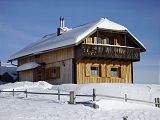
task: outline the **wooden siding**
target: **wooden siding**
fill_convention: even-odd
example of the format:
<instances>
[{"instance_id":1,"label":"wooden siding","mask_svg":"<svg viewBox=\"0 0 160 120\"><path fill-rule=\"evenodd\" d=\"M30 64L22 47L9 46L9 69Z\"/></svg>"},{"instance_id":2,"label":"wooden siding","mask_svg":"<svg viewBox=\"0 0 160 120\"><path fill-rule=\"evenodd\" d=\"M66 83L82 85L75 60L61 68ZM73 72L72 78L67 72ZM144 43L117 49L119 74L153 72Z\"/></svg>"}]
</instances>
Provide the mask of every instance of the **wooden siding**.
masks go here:
<instances>
[{"instance_id":1,"label":"wooden siding","mask_svg":"<svg viewBox=\"0 0 160 120\"><path fill-rule=\"evenodd\" d=\"M31 62L39 62L37 63L45 62L47 64L59 61L61 61L74 58L74 48L72 47L69 48L66 48L62 49L49 52L44 53L42 54L31 56L27 56L23 58L18 59L18 65L21 65L25 63L33 61Z\"/></svg>"},{"instance_id":2,"label":"wooden siding","mask_svg":"<svg viewBox=\"0 0 160 120\"><path fill-rule=\"evenodd\" d=\"M19 72L19 77L20 81L33 81L33 70L25 70L27 71L23 71Z\"/></svg>"},{"instance_id":3,"label":"wooden siding","mask_svg":"<svg viewBox=\"0 0 160 120\"><path fill-rule=\"evenodd\" d=\"M24 58L22 58L18 59L18 65L21 65L26 63L29 62L45 63L44 67L43 68L42 66L43 70L40 70L40 68L34 70L34 71L31 76L31 74L30 70L24 71L19 72L21 81L26 80L28 79L25 77L29 76L30 80L33 81L37 81L39 79L37 71L41 71L39 73L44 76L41 77L45 80L53 84L71 83L72 83L73 79L72 78L72 61L74 57L74 48L72 47L69 48L66 48L49 52L47 52L42 54L31 56L27 56ZM45 69L49 68L50 67L60 67L60 78L58 79L51 79L47 80L45 74Z\"/></svg>"},{"instance_id":4,"label":"wooden siding","mask_svg":"<svg viewBox=\"0 0 160 120\"><path fill-rule=\"evenodd\" d=\"M131 62L127 62L111 61L103 61L97 60L99 61L89 60L79 60L81 61L77 61L76 65L77 69L76 67L77 74L76 72L77 76L77 82L78 84L93 83L132 83L131 66ZM95 77L90 75L90 70L85 66L90 66L92 65L99 65L100 69L100 74L102 75ZM110 68L112 67L119 67L121 69L120 72L120 77L112 77L111 74Z\"/></svg>"},{"instance_id":5,"label":"wooden siding","mask_svg":"<svg viewBox=\"0 0 160 120\"><path fill-rule=\"evenodd\" d=\"M52 84L62 84L69 83L73 83L72 76L73 72L72 74L72 59L69 59L67 60L56 62L49 64L46 65L46 69L50 67L60 67L60 78L56 79L51 79L45 80L48 82Z\"/></svg>"}]
</instances>

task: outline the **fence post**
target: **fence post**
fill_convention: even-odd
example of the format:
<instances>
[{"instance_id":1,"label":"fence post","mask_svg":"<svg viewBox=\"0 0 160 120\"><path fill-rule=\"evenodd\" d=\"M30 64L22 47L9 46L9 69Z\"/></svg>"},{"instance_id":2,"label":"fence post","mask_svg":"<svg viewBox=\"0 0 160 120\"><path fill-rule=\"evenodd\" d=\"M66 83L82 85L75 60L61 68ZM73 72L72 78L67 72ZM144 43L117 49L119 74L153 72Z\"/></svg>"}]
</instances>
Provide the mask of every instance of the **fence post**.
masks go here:
<instances>
[{"instance_id":1,"label":"fence post","mask_svg":"<svg viewBox=\"0 0 160 120\"><path fill-rule=\"evenodd\" d=\"M13 90L13 98L14 96L14 88Z\"/></svg>"},{"instance_id":2,"label":"fence post","mask_svg":"<svg viewBox=\"0 0 160 120\"><path fill-rule=\"evenodd\" d=\"M58 100L60 100L60 90L58 88Z\"/></svg>"},{"instance_id":3,"label":"fence post","mask_svg":"<svg viewBox=\"0 0 160 120\"><path fill-rule=\"evenodd\" d=\"M160 107L160 101L158 97L157 99L157 105L159 109Z\"/></svg>"},{"instance_id":4,"label":"fence post","mask_svg":"<svg viewBox=\"0 0 160 120\"><path fill-rule=\"evenodd\" d=\"M75 99L76 99L76 95L74 91L71 91L70 94L70 99L69 103L72 104L76 104Z\"/></svg>"},{"instance_id":5,"label":"fence post","mask_svg":"<svg viewBox=\"0 0 160 120\"><path fill-rule=\"evenodd\" d=\"M93 101L95 101L96 100L95 89L93 89L93 95L92 93L93 97Z\"/></svg>"},{"instance_id":6,"label":"fence post","mask_svg":"<svg viewBox=\"0 0 160 120\"><path fill-rule=\"evenodd\" d=\"M157 98L155 98L155 107L157 107Z\"/></svg>"},{"instance_id":7,"label":"fence post","mask_svg":"<svg viewBox=\"0 0 160 120\"><path fill-rule=\"evenodd\" d=\"M127 94L125 94L125 102L127 102Z\"/></svg>"},{"instance_id":8,"label":"fence post","mask_svg":"<svg viewBox=\"0 0 160 120\"><path fill-rule=\"evenodd\" d=\"M93 108L96 109L97 107L95 102L96 100L95 87L93 90L93 100L94 104L93 102Z\"/></svg>"},{"instance_id":9,"label":"fence post","mask_svg":"<svg viewBox=\"0 0 160 120\"><path fill-rule=\"evenodd\" d=\"M28 97L27 92L27 88L25 92L26 94L26 99Z\"/></svg>"},{"instance_id":10,"label":"fence post","mask_svg":"<svg viewBox=\"0 0 160 120\"><path fill-rule=\"evenodd\" d=\"M124 116L123 119L123 120L127 120L128 116Z\"/></svg>"}]
</instances>

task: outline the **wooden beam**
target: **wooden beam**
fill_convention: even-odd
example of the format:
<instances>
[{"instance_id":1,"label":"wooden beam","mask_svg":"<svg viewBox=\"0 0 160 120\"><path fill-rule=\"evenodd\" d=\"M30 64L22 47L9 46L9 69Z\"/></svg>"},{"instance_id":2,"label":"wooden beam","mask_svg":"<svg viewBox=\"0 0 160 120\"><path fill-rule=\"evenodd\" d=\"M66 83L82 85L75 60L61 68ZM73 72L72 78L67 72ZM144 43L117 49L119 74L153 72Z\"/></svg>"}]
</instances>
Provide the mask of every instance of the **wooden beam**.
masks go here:
<instances>
[{"instance_id":1,"label":"wooden beam","mask_svg":"<svg viewBox=\"0 0 160 120\"><path fill-rule=\"evenodd\" d=\"M133 84L133 62L131 62L131 81Z\"/></svg>"},{"instance_id":2,"label":"wooden beam","mask_svg":"<svg viewBox=\"0 0 160 120\"><path fill-rule=\"evenodd\" d=\"M124 34L125 44L126 47L126 34Z\"/></svg>"}]
</instances>

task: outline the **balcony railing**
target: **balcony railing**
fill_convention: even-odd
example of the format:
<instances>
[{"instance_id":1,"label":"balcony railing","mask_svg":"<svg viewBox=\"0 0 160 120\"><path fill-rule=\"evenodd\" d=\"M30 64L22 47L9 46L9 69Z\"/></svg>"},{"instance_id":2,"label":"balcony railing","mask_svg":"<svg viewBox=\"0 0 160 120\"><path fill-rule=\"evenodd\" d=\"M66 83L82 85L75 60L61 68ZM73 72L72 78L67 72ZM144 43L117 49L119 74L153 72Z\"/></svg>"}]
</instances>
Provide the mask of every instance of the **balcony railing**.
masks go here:
<instances>
[{"instance_id":1,"label":"balcony railing","mask_svg":"<svg viewBox=\"0 0 160 120\"><path fill-rule=\"evenodd\" d=\"M128 47L112 46L97 45L85 44L80 44L82 45L78 46L76 55L78 56L76 57L83 58L96 58L113 59L119 59L135 61L139 61L140 59L140 49Z\"/></svg>"}]
</instances>

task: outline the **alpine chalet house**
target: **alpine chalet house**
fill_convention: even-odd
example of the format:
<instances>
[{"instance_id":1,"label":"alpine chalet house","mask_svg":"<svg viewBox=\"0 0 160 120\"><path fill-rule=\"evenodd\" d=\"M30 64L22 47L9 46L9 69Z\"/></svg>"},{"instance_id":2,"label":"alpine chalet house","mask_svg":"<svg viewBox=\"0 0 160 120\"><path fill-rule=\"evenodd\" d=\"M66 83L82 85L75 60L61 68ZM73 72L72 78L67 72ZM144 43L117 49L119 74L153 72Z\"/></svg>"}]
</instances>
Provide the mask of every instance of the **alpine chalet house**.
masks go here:
<instances>
[{"instance_id":1,"label":"alpine chalet house","mask_svg":"<svg viewBox=\"0 0 160 120\"><path fill-rule=\"evenodd\" d=\"M121 25L111 21L105 18L102 18L96 21L81 25L72 29L65 27L64 22L64 18L60 18L60 26L57 30L57 32L45 36L38 41L31 44L26 47L10 57L9 60L11 62L17 59L18 63L17 71L19 72L19 81L39 81L44 80L50 83L55 84L59 84L74 83L78 84L91 83L133 83L133 62L140 61L140 52L145 52L146 50L142 43L125 27Z\"/></svg>"}]
</instances>

